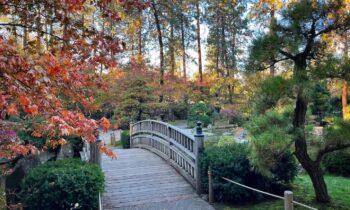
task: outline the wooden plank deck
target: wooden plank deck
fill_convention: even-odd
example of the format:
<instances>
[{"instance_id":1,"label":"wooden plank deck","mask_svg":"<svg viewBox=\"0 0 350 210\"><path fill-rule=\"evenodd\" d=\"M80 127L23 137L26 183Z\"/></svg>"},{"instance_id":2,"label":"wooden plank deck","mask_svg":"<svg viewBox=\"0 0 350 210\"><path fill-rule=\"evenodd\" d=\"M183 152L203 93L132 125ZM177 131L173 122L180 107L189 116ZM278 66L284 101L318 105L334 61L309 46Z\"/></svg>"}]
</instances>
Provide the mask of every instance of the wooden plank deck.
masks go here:
<instances>
[{"instance_id":1,"label":"wooden plank deck","mask_svg":"<svg viewBox=\"0 0 350 210\"><path fill-rule=\"evenodd\" d=\"M123 210L202 210L213 210L215 209L198 196L190 184L173 168L165 161L156 155L146 150L134 148L132 149L114 149L118 156L118 160L110 160L110 157L102 156L102 168L105 174L106 180L106 191L103 195L103 210L125 209Z\"/></svg>"}]
</instances>

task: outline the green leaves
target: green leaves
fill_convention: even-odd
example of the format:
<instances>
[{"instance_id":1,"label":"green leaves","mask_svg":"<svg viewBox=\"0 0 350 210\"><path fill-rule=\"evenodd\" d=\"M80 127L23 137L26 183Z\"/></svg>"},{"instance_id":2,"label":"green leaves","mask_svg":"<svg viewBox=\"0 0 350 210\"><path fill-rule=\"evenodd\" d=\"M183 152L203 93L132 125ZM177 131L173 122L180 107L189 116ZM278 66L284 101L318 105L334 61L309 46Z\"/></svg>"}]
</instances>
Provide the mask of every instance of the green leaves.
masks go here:
<instances>
[{"instance_id":1,"label":"green leaves","mask_svg":"<svg viewBox=\"0 0 350 210\"><path fill-rule=\"evenodd\" d=\"M271 176L273 171L276 170L280 160L283 156L290 152L290 148L292 141L292 137L290 133L292 126L290 123L291 121L288 116L274 111L270 111L263 115L252 118L251 122L245 126L249 133L249 145L250 151L249 158L253 167L262 173L267 176Z\"/></svg>"},{"instance_id":2,"label":"green leaves","mask_svg":"<svg viewBox=\"0 0 350 210\"><path fill-rule=\"evenodd\" d=\"M292 90L293 84L291 80L285 79L284 78L280 76L276 76L265 80L261 83L257 90L252 98L253 108L253 113L257 114L261 114L266 112L266 111L270 109L275 108L282 99L287 99L289 95L290 96L291 96L293 92Z\"/></svg>"},{"instance_id":3,"label":"green leaves","mask_svg":"<svg viewBox=\"0 0 350 210\"><path fill-rule=\"evenodd\" d=\"M274 61L279 51L280 46L278 38L276 34L269 34L258 38L254 40L251 48L250 49L250 54L246 68L247 71L249 72L266 69L267 66L272 64Z\"/></svg>"},{"instance_id":4,"label":"green leaves","mask_svg":"<svg viewBox=\"0 0 350 210\"><path fill-rule=\"evenodd\" d=\"M334 124L330 125L326 130L325 139L325 147L329 146L334 147L335 147L346 144L350 144L350 121L344 121L341 119L335 119L335 120Z\"/></svg>"},{"instance_id":5,"label":"green leaves","mask_svg":"<svg viewBox=\"0 0 350 210\"><path fill-rule=\"evenodd\" d=\"M83 162L78 159L67 159L64 160L49 162L33 169L27 177L23 181L20 197L25 206L26 209L50 209L54 210L63 209L71 209L78 203L78 209L94 209L98 208L98 193L104 191L104 176L100 168L96 165Z\"/></svg>"}]
</instances>

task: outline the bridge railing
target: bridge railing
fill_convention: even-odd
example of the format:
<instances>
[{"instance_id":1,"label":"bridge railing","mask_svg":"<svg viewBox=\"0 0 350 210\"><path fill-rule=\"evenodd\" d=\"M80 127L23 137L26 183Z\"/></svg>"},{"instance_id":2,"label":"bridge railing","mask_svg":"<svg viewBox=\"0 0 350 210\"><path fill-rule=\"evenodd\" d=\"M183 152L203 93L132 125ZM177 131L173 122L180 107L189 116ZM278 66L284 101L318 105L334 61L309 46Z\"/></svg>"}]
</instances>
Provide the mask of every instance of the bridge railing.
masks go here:
<instances>
[{"instance_id":1,"label":"bridge railing","mask_svg":"<svg viewBox=\"0 0 350 210\"><path fill-rule=\"evenodd\" d=\"M203 142L204 137L202 133L201 123L199 121L197 124L196 134L194 136L187 134L182 130L174 126L164 122L152 120L144 120L130 125L130 146L131 148L135 147L147 149L151 151L166 160L171 165L185 178L190 182L199 195L201 192L201 182L199 160L204 147Z\"/></svg>"}]
</instances>

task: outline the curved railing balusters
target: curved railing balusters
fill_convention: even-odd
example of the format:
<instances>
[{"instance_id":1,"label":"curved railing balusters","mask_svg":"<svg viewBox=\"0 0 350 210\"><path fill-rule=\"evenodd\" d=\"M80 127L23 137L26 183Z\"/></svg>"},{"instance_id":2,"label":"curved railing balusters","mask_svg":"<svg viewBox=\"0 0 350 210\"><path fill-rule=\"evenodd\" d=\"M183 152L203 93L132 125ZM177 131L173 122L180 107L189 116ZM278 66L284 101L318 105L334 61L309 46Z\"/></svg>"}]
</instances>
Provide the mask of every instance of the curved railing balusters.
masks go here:
<instances>
[{"instance_id":1,"label":"curved railing balusters","mask_svg":"<svg viewBox=\"0 0 350 210\"><path fill-rule=\"evenodd\" d=\"M187 134L182 130L174 126L164 122L153 120L144 120L130 125L130 146L133 147L148 149L169 162L179 173L188 180L200 195L201 191L199 159L200 154L203 149L203 139L204 137L201 132L201 124L198 123L196 136L194 136Z\"/></svg>"}]
</instances>

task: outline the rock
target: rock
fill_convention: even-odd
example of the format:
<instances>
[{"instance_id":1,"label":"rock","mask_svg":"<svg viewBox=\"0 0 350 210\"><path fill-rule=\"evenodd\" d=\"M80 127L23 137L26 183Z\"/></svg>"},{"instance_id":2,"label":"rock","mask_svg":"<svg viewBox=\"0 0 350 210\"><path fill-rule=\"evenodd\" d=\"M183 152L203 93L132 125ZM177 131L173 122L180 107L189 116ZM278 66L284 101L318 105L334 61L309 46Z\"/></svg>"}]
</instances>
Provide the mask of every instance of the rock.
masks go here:
<instances>
[{"instance_id":1,"label":"rock","mask_svg":"<svg viewBox=\"0 0 350 210\"><path fill-rule=\"evenodd\" d=\"M209 198L208 194L202 194L200 195L201 199L202 199L206 201L210 200L209 199Z\"/></svg>"},{"instance_id":2,"label":"rock","mask_svg":"<svg viewBox=\"0 0 350 210\"><path fill-rule=\"evenodd\" d=\"M315 126L313 129L312 134L318 137L324 136L323 135L323 127L319 126Z\"/></svg>"},{"instance_id":3,"label":"rock","mask_svg":"<svg viewBox=\"0 0 350 210\"><path fill-rule=\"evenodd\" d=\"M41 164L40 158L37 156L28 156L18 161L11 174L7 176L6 177L5 183L6 195L6 200L8 205L12 204L16 204L20 201L19 200L16 194L20 192L20 184L22 180L30 171L32 169L37 166Z\"/></svg>"},{"instance_id":4,"label":"rock","mask_svg":"<svg viewBox=\"0 0 350 210\"><path fill-rule=\"evenodd\" d=\"M6 198L7 204L17 204L19 201L17 197L17 193L20 192L20 184L23 178L27 175L28 175L31 170L37 166L46 162L52 159L56 156L55 153L45 152L43 152L38 155L34 156L33 155L27 156L19 160L16 164L13 170L13 172L5 177L4 182L6 194Z\"/></svg>"},{"instance_id":5,"label":"rock","mask_svg":"<svg viewBox=\"0 0 350 210\"><path fill-rule=\"evenodd\" d=\"M71 143L66 143L68 144L61 145L61 146L58 153L57 158L57 160L59 160L67 158L72 158L74 156L74 152L73 147Z\"/></svg>"}]
</instances>

